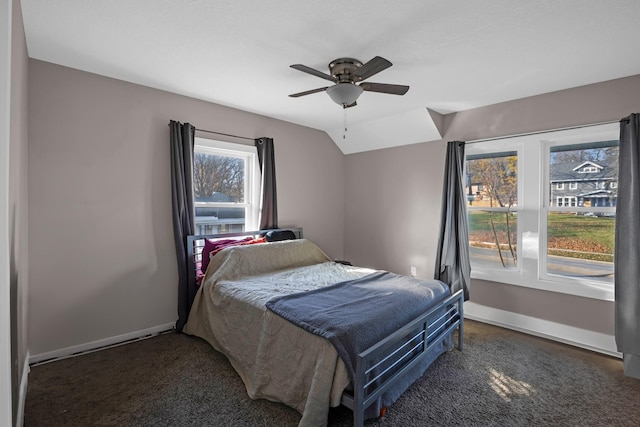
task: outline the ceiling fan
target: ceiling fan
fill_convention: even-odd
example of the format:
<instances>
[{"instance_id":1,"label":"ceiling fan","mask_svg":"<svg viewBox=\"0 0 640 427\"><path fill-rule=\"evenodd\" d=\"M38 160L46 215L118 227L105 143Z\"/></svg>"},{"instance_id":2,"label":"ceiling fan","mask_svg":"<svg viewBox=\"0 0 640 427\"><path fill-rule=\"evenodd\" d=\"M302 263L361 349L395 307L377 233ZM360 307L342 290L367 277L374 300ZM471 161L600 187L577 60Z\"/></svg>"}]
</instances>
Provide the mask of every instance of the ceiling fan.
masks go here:
<instances>
[{"instance_id":1,"label":"ceiling fan","mask_svg":"<svg viewBox=\"0 0 640 427\"><path fill-rule=\"evenodd\" d=\"M381 57L377 56L364 64L359 60L352 58L341 58L334 60L328 65L330 75L301 64L294 64L289 67L334 82L335 85L310 90L289 95L291 97L299 97L315 93L326 91L334 102L346 108L355 106L357 98L365 91L399 95L404 95L408 90L410 86L379 83L362 82L370 77L390 67L392 63Z\"/></svg>"}]
</instances>

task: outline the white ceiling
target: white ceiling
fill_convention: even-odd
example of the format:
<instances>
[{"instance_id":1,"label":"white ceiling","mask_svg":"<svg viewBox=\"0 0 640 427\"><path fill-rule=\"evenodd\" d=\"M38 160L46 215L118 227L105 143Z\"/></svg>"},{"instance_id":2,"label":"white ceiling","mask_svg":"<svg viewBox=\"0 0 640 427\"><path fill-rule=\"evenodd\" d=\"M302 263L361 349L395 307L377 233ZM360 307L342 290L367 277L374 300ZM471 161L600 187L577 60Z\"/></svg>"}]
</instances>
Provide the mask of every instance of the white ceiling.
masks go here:
<instances>
[{"instance_id":1,"label":"white ceiling","mask_svg":"<svg viewBox=\"0 0 640 427\"><path fill-rule=\"evenodd\" d=\"M342 0L21 0L29 57L209 101L326 131L345 154L441 139L429 110L447 113L627 76L640 74L640 55L634 43L640 39L640 0L401 0ZM380 55L395 64L367 81L409 85L411 90L403 96L364 92L354 108L347 109L348 132L344 133L344 110L322 92L294 99L289 94L326 86L331 82L290 68L291 64L300 63L327 73L330 60L349 56L365 62Z\"/></svg>"}]
</instances>

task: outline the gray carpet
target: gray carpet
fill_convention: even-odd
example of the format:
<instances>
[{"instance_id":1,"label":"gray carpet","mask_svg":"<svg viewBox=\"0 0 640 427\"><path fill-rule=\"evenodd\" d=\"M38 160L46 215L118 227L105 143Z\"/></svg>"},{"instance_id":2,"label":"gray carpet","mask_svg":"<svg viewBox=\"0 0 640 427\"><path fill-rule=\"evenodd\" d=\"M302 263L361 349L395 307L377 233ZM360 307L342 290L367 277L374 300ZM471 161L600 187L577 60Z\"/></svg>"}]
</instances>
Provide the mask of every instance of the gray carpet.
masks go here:
<instances>
[{"instance_id":1,"label":"gray carpet","mask_svg":"<svg viewBox=\"0 0 640 427\"><path fill-rule=\"evenodd\" d=\"M441 356L417 382L391 407L383 418L367 422L368 426L640 426L640 381L624 377L621 360L473 321L466 321L465 351L454 350ZM248 398L241 381L226 359L202 340L180 334L168 333L138 342L33 367L29 375L24 426L296 426L300 418L297 412L283 405L263 400L254 401ZM351 412L343 408L331 409L329 426L339 427L352 425Z\"/></svg>"}]
</instances>

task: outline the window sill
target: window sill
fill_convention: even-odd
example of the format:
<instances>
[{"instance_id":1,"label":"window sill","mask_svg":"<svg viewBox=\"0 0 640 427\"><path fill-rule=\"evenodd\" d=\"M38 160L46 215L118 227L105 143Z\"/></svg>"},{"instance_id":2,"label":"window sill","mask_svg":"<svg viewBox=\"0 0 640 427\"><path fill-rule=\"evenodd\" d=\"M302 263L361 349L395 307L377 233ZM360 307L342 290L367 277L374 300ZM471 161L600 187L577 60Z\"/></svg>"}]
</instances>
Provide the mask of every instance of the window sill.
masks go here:
<instances>
[{"instance_id":1,"label":"window sill","mask_svg":"<svg viewBox=\"0 0 640 427\"><path fill-rule=\"evenodd\" d=\"M471 279L483 280L511 285L519 286L551 292L555 292L572 295L580 297L590 298L607 301L614 301L614 284L601 284L585 280L579 280L558 276L549 276L549 278L534 278L528 277L518 270L506 271L494 269L474 269L472 266Z\"/></svg>"}]
</instances>

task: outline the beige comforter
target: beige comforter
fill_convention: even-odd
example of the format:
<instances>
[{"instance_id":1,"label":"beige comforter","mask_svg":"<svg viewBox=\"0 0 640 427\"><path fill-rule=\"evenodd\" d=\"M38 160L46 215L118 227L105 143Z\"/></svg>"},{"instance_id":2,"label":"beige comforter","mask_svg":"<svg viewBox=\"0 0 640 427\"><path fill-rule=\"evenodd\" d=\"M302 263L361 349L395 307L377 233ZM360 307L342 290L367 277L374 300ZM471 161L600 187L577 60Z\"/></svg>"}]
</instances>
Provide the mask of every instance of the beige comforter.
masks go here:
<instances>
[{"instance_id":1,"label":"beige comforter","mask_svg":"<svg viewBox=\"0 0 640 427\"><path fill-rule=\"evenodd\" d=\"M243 380L249 395L252 399L262 398L282 402L298 410L302 415L299 427L326 426L329 406L339 406L342 392L350 381L344 364L330 341L305 331L266 309L264 303L276 296L306 291L344 281L362 277L373 272L373 270L334 263L314 244L305 239L227 248L212 258L201 288L196 296L184 332L206 339L215 349L226 355Z\"/></svg>"}]
</instances>

